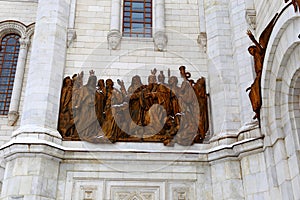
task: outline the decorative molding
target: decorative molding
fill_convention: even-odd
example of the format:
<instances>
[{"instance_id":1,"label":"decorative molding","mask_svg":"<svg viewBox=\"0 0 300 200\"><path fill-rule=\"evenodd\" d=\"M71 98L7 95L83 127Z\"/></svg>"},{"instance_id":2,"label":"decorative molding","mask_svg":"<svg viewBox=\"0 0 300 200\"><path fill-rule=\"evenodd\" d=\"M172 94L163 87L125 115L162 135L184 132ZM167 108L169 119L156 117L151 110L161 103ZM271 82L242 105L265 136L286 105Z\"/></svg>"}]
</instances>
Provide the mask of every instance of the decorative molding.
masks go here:
<instances>
[{"instance_id":1,"label":"decorative molding","mask_svg":"<svg viewBox=\"0 0 300 200\"><path fill-rule=\"evenodd\" d=\"M256 28L256 11L253 9L246 9L245 17L248 24L251 28L251 29L255 30Z\"/></svg>"},{"instance_id":2,"label":"decorative molding","mask_svg":"<svg viewBox=\"0 0 300 200\"><path fill-rule=\"evenodd\" d=\"M155 200L155 193L151 192L119 192L115 193L115 196L117 200L123 200L127 199L134 200Z\"/></svg>"},{"instance_id":3,"label":"decorative molding","mask_svg":"<svg viewBox=\"0 0 300 200\"><path fill-rule=\"evenodd\" d=\"M159 192L161 188L158 186L138 186L130 185L132 186L126 185L122 186L113 186L110 188L111 194L111 195L110 199L123 200L148 200L154 200L159 199Z\"/></svg>"},{"instance_id":4,"label":"decorative molding","mask_svg":"<svg viewBox=\"0 0 300 200\"><path fill-rule=\"evenodd\" d=\"M68 29L67 34L67 47L71 47L70 46L76 38L77 37L76 32L76 30L74 29Z\"/></svg>"},{"instance_id":5,"label":"decorative molding","mask_svg":"<svg viewBox=\"0 0 300 200\"><path fill-rule=\"evenodd\" d=\"M161 31L159 31L155 33L153 38L155 47L155 49L159 51L163 51L165 50L167 45L168 39L167 34L166 36L165 32Z\"/></svg>"},{"instance_id":6,"label":"decorative molding","mask_svg":"<svg viewBox=\"0 0 300 200\"><path fill-rule=\"evenodd\" d=\"M206 32L200 32L197 39L198 45L199 43L202 48L203 48L204 52L206 52L207 48L207 36Z\"/></svg>"},{"instance_id":7,"label":"decorative molding","mask_svg":"<svg viewBox=\"0 0 300 200\"><path fill-rule=\"evenodd\" d=\"M34 3L38 3L38 0L0 0L1 3L1 1L10 2L23 2Z\"/></svg>"},{"instance_id":8,"label":"decorative molding","mask_svg":"<svg viewBox=\"0 0 300 200\"><path fill-rule=\"evenodd\" d=\"M11 33L16 33L20 35L22 39L26 37L26 30L27 28L23 23L15 21L5 21L0 23L0 36L2 36Z\"/></svg>"},{"instance_id":9,"label":"decorative molding","mask_svg":"<svg viewBox=\"0 0 300 200\"><path fill-rule=\"evenodd\" d=\"M25 38L31 38L31 37L34 33L35 27L35 23L31 23L33 24L28 25L26 29Z\"/></svg>"},{"instance_id":10,"label":"decorative molding","mask_svg":"<svg viewBox=\"0 0 300 200\"><path fill-rule=\"evenodd\" d=\"M19 41L20 45L20 49L27 49L30 45L30 38L26 37L27 38L20 38Z\"/></svg>"},{"instance_id":11,"label":"decorative molding","mask_svg":"<svg viewBox=\"0 0 300 200\"><path fill-rule=\"evenodd\" d=\"M96 196L97 186L91 185L83 185L85 186L80 186L80 188L82 191L81 199L86 200L95 200L96 198Z\"/></svg>"},{"instance_id":12,"label":"decorative molding","mask_svg":"<svg viewBox=\"0 0 300 200\"><path fill-rule=\"evenodd\" d=\"M120 32L118 31L120 30L112 30L108 33L107 38L109 49L116 50L119 46L120 42L122 38L122 36Z\"/></svg>"},{"instance_id":13,"label":"decorative molding","mask_svg":"<svg viewBox=\"0 0 300 200\"><path fill-rule=\"evenodd\" d=\"M187 200L191 199L190 195L189 192L190 194L190 189L187 187L176 187L174 188L173 189L173 199L180 200Z\"/></svg>"},{"instance_id":14,"label":"decorative molding","mask_svg":"<svg viewBox=\"0 0 300 200\"><path fill-rule=\"evenodd\" d=\"M8 20L6 21L0 22L0 37L7 34L12 33L16 33L20 35L22 39L23 38L29 38L33 35L35 27L35 24L33 23L27 26L20 22L12 20Z\"/></svg>"},{"instance_id":15,"label":"decorative molding","mask_svg":"<svg viewBox=\"0 0 300 200\"><path fill-rule=\"evenodd\" d=\"M8 116L8 125L13 126L14 126L17 121L19 117L19 112L15 111L9 111Z\"/></svg>"}]
</instances>

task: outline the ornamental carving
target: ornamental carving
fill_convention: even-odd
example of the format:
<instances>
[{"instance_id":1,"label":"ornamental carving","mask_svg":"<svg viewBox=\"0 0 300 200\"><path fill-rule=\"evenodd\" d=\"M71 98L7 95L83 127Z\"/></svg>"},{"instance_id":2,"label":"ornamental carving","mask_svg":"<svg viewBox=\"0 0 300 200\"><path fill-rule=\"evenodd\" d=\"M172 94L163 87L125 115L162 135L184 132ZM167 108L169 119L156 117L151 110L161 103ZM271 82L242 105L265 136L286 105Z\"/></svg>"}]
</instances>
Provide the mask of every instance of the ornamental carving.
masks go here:
<instances>
[{"instance_id":1,"label":"ornamental carving","mask_svg":"<svg viewBox=\"0 0 300 200\"><path fill-rule=\"evenodd\" d=\"M5 35L11 33L16 33L20 35L22 39L23 38L30 38L32 35L34 31L34 23L31 24L27 26L20 22L12 20L8 20L6 21L0 22L0 35Z\"/></svg>"},{"instance_id":2,"label":"ornamental carving","mask_svg":"<svg viewBox=\"0 0 300 200\"><path fill-rule=\"evenodd\" d=\"M190 145L203 142L208 129L208 107L205 78L201 77L196 81L190 79L191 75L188 71L187 73L184 65L179 68L182 81L181 86L178 86L178 77L172 76L168 70L168 83L166 83L164 72L160 71L157 76L157 69L152 69L148 79L148 84L143 84L139 75L135 75L132 79L131 85L127 88L122 80L117 80L117 84L111 79L103 80L96 77L93 70L90 71L90 75L87 83L83 85L83 72L64 78L63 85L61 92L60 109L58 129L64 140L81 140L95 143L120 142L161 142L166 145L171 146L177 143L181 145Z\"/></svg>"}]
</instances>

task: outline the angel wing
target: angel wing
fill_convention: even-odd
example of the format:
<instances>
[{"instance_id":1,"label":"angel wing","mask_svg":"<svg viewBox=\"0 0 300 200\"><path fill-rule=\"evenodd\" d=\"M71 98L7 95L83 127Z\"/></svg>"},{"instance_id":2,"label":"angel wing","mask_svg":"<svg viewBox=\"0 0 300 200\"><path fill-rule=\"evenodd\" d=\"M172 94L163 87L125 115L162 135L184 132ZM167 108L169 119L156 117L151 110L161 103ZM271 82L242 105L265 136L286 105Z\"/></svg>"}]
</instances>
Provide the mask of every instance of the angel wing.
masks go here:
<instances>
[{"instance_id":1,"label":"angel wing","mask_svg":"<svg viewBox=\"0 0 300 200\"><path fill-rule=\"evenodd\" d=\"M299 9L300 12L300 0L291 0L293 1L289 4L292 4L294 8L294 9L296 13ZM289 0L285 0L285 3L289 2Z\"/></svg>"},{"instance_id":2,"label":"angel wing","mask_svg":"<svg viewBox=\"0 0 300 200\"><path fill-rule=\"evenodd\" d=\"M300 0L292 0L292 2L286 5L280 12L281 13L276 13L275 15L264 30L261 34L259 38L259 42L261 46L265 49L266 49L269 41L270 36L277 21L284 11L292 4L295 6L297 3L298 2L299 2L298 6L299 4L300 6ZM285 2L288 2L288 0L285 0Z\"/></svg>"},{"instance_id":3,"label":"angel wing","mask_svg":"<svg viewBox=\"0 0 300 200\"><path fill-rule=\"evenodd\" d=\"M266 49L269 41L270 36L275 25L277 21L278 17L278 13L275 14L275 15L264 30L261 34L259 38L259 43L263 49Z\"/></svg>"}]
</instances>

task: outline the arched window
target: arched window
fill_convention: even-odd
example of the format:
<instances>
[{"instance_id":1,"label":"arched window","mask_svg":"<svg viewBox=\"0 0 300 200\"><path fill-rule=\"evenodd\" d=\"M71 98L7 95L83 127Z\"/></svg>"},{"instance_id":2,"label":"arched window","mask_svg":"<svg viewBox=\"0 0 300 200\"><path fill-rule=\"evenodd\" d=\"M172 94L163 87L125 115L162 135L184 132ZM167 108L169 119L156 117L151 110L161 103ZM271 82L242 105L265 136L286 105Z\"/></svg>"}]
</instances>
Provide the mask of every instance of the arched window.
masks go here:
<instances>
[{"instance_id":1,"label":"arched window","mask_svg":"<svg viewBox=\"0 0 300 200\"><path fill-rule=\"evenodd\" d=\"M19 42L20 36L16 34L7 34L1 39L0 56L0 115L6 115L8 114L11 97L13 88L14 81L19 52L20 48L20 44Z\"/></svg>"}]
</instances>

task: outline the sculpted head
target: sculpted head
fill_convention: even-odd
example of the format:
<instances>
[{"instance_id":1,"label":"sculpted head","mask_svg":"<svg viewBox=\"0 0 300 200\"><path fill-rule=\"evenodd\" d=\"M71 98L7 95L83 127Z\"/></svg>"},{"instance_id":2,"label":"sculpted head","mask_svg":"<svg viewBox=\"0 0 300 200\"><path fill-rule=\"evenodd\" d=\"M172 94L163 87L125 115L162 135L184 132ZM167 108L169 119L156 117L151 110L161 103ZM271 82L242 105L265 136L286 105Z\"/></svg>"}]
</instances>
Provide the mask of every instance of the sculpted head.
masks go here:
<instances>
[{"instance_id":1,"label":"sculpted head","mask_svg":"<svg viewBox=\"0 0 300 200\"><path fill-rule=\"evenodd\" d=\"M142 84L140 76L136 75L132 77L132 85L139 86L143 85Z\"/></svg>"},{"instance_id":2,"label":"sculpted head","mask_svg":"<svg viewBox=\"0 0 300 200\"><path fill-rule=\"evenodd\" d=\"M160 74L158 76L158 82L160 83L164 83L165 81L165 77L162 70L161 72L160 70Z\"/></svg>"},{"instance_id":3,"label":"sculpted head","mask_svg":"<svg viewBox=\"0 0 300 200\"><path fill-rule=\"evenodd\" d=\"M107 79L106 82L106 86L109 88L113 88L114 84L112 80L113 79Z\"/></svg>"},{"instance_id":4,"label":"sculpted head","mask_svg":"<svg viewBox=\"0 0 300 200\"><path fill-rule=\"evenodd\" d=\"M97 87L98 85L99 89L103 89L105 85L104 84L104 80L103 79L99 79L98 82Z\"/></svg>"},{"instance_id":5,"label":"sculpted head","mask_svg":"<svg viewBox=\"0 0 300 200\"><path fill-rule=\"evenodd\" d=\"M64 77L63 84L63 86L72 86L72 81L70 77L68 75L65 79Z\"/></svg>"},{"instance_id":6,"label":"sculpted head","mask_svg":"<svg viewBox=\"0 0 300 200\"><path fill-rule=\"evenodd\" d=\"M150 76L149 74L148 80L148 84L155 83L157 83L157 80L155 75L151 74Z\"/></svg>"},{"instance_id":7,"label":"sculpted head","mask_svg":"<svg viewBox=\"0 0 300 200\"><path fill-rule=\"evenodd\" d=\"M91 86L96 87L97 81L97 77L93 75L89 77L87 85Z\"/></svg>"},{"instance_id":8,"label":"sculpted head","mask_svg":"<svg viewBox=\"0 0 300 200\"><path fill-rule=\"evenodd\" d=\"M248 52L252 55L254 55L257 49L257 47L253 45L248 48Z\"/></svg>"},{"instance_id":9,"label":"sculpted head","mask_svg":"<svg viewBox=\"0 0 300 200\"><path fill-rule=\"evenodd\" d=\"M168 81L169 85L177 86L176 85L178 84L178 78L175 76L171 76Z\"/></svg>"}]
</instances>

